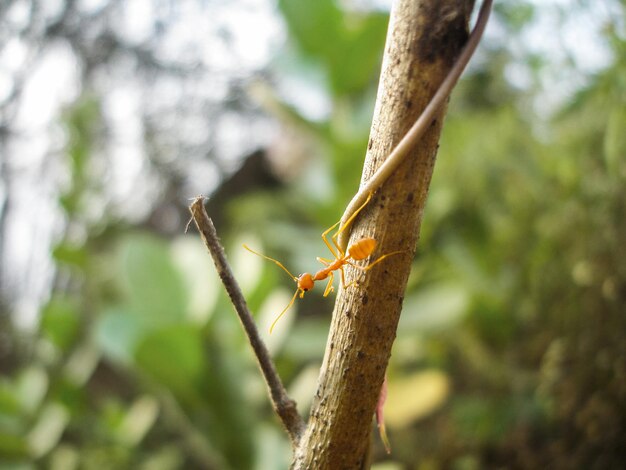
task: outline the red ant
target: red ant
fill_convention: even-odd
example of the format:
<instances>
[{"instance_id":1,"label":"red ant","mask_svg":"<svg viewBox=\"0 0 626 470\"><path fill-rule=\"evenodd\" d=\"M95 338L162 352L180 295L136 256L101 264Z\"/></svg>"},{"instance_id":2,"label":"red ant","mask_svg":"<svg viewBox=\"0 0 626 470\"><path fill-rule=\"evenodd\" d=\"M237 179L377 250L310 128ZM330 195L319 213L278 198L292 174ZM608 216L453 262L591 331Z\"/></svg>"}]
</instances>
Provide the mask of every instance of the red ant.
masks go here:
<instances>
[{"instance_id":1,"label":"red ant","mask_svg":"<svg viewBox=\"0 0 626 470\"><path fill-rule=\"evenodd\" d=\"M322 234L322 239L335 258L333 260L317 257L317 260L326 266L314 274L304 273L297 277L292 274L283 264L276 260L250 249L247 245L243 245L245 249L276 264L286 272L297 284L297 288L290 302L274 321L270 328L270 334L278 321L293 304L298 295L303 299L304 293L312 289L316 281L329 279L323 295L325 297L334 290L333 283L334 271L339 270L341 274L341 281L344 289L356 284L356 280L346 285L343 267L348 264L364 272L368 271L381 261L390 256L402 252L398 251L383 255L365 267L357 265L352 262L366 259L375 250L377 243L374 238L363 238L348 247L346 254L337 243L337 238L352 222L363 208L367 205L371 198L371 193L367 199L339 229L331 238L334 247L329 243L327 236L341 221L334 224Z\"/></svg>"}]
</instances>

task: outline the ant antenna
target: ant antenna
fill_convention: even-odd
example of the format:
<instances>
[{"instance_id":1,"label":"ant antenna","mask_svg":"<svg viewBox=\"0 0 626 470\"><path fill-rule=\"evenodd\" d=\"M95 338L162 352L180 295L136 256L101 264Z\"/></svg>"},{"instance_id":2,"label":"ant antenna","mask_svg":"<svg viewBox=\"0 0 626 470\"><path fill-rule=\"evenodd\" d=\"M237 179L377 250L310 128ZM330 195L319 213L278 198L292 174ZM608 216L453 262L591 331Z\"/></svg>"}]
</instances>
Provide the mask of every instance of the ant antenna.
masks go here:
<instances>
[{"instance_id":1,"label":"ant antenna","mask_svg":"<svg viewBox=\"0 0 626 470\"><path fill-rule=\"evenodd\" d=\"M299 279L293 275L283 264L276 260L272 258L257 252L248 247L245 243L243 247L252 253L256 255L266 259L274 263L284 270L297 284ZM293 304L297 296L300 292L304 293L304 291L298 286L290 302L285 308L275 319L272 323L269 330L270 334L272 333L273 329L278 321L284 314Z\"/></svg>"},{"instance_id":2,"label":"ant antenna","mask_svg":"<svg viewBox=\"0 0 626 470\"><path fill-rule=\"evenodd\" d=\"M279 315L275 318L270 327L269 332L271 334L273 330L273 329L279 320L290 308L294 303L297 296L301 289L297 288L290 302L289 303Z\"/></svg>"},{"instance_id":3,"label":"ant antenna","mask_svg":"<svg viewBox=\"0 0 626 470\"><path fill-rule=\"evenodd\" d=\"M257 252L248 247L246 244L243 244L243 247L254 254L261 257L273 262L274 263L284 270L295 282L298 282L298 278L291 273L283 264L276 260L272 258Z\"/></svg>"}]
</instances>

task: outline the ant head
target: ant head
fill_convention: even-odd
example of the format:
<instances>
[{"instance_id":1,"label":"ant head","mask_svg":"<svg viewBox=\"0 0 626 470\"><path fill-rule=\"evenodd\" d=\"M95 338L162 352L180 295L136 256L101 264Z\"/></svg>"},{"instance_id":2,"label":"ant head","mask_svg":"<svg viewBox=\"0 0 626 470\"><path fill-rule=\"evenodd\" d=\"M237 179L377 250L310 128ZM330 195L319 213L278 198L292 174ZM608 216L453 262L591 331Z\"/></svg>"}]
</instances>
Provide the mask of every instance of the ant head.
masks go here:
<instances>
[{"instance_id":1,"label":"ant head","mask_svg":"<svg viewBox=\"0 0 626 470\"><path fill-rule=\"evenodd\" d=\"M297 282L298 288L304 292L308 291L314 287L314 283L313 276L309 273L303 273L297 278Z\"/></svg>"}]
</instances>

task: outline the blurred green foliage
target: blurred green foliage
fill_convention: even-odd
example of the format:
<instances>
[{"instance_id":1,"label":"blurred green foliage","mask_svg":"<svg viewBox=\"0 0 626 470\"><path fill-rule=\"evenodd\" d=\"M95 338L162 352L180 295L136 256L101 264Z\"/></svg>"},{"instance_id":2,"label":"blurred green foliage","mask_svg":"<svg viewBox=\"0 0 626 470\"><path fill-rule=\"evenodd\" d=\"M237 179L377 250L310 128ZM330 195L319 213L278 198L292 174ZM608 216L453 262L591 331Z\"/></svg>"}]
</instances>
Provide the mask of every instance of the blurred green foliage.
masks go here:
<instances>
[{"instance_id":1,"label":"blurred green foliage","mask_svg":"<svg viewBox=\"0 0 626 470\"><path fill-rule=\"evenodd\" d=\"M396 468L618 468L625 458L626 426L626 250L626 53L626 39L615 24L604 30L614 59L548 119L531 111L544 92L539 86L517 89L503 78L515 59L504 46L484 43L481 62L461 83L452 98L389 374L389 430L394 454L386 456L376 440L375 461ZM0 468L281 469L289 464L289 446L269 406L256 366L208 257L195 233L168 239L113 220L91 222L87 209L89 195L99 191L98 179L89 174L88 159L102 121L97 97L84 97L69 110L64 124L72 138L66 151L71 183L59 199L70 228L52 252L62 279L44 309L29 359L0 381ZM321 150L283 190L258 192L229 201L223 236L233 266L285 380L304 412L312 396L333 301L313 292L293 308L269 338L266 327L286 303L294 287L284 273L239 249L243 240L284 262L293 272L307 269L324 248L318 235L337 218L357 186L368 130L387 19L383 13L350 13L331 0L312 2L302 0L278 2L291 34L292 54L305 64L300 79L307 81L311 68L317 70L332 107L325 119L311 120L285 101L286 126L293 126ZM523 1L497 8L497 22L513 37L535 18L535 9ZM525 62L537 78L549 61L528 55ZM79 241L71 235L73 225L86 227L87 236Z\"/></svg>"}]
</instances>

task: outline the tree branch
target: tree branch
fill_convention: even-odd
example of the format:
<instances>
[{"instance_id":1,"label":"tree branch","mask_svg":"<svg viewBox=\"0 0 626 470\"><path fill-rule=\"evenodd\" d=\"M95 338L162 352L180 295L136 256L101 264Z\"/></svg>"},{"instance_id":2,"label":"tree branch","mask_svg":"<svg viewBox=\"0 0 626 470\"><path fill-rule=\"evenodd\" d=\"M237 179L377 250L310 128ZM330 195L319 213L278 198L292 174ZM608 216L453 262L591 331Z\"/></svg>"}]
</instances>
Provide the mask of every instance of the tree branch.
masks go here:
<instances>
[{"instance_id":1,"label":"tree branch","mask_svg":"<svg viewBox=\"0 0 626 470\"><path fill-rule=\"evenodd\" d=\"M369 465L367 452L373 416L396 332L406 285L418 236L446 108L444 104L437 108L434 118L428 125L418 147L411 147L356 221L350 239L352 243L364 237L376 238L379 247L374 257L395 251L403 252L386 260L367 273L354 288L339 290L317 389L312 405L308 425L296 449L292 469L359 469ZM397 0L392 9L381 77L361 186L365 186L422 113L453 66L468 37L467 26L474 0ZM355 279L359 272L352 268L346 269L347 279Z\"/></svg>"},{"instance_id":2,"label":"tree branch","mask_svg":"<svg viewBox=\"0 0 626 470\"><path fill-rule=\"evenodd\" d=\"M426 107L410 129L393 149L382 165L377 169L376 173L363 184L349 203L341 219L341 227L345 224L354 213L356 209L362 205L370 194L378 190L417 144L454 88L463 71L474 53L483 33L490 15L492 0L483 0L476 24L462 52L449 72ZM350 233L350 227L341 233L338 239L339 244L345 251Z\"/></svg>"},{"instance_id":3,"label":"tree branch","mask_svg":"<svg viewBox=\"0 0 626 470\"><path fill-rule=\"evenodd\" d=\"M292 440L292 444L296 447L304 428L304 423L297 411L295 401L289 397L276 371L268 351L259 334L251 314L226 258L224 250L219 241L215 228L204 207L204 197L200 196L195 198L189 208L190 212L203 240L211 255L219 275L243 326L255 355L269 390L272 403L275 410Z\"/></svg>"}]
</instances>

